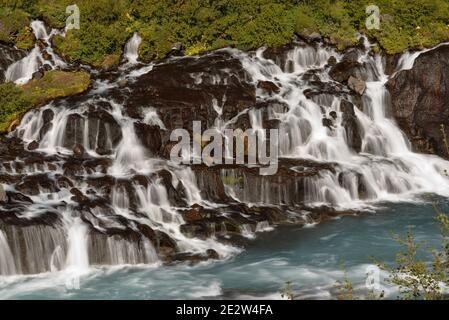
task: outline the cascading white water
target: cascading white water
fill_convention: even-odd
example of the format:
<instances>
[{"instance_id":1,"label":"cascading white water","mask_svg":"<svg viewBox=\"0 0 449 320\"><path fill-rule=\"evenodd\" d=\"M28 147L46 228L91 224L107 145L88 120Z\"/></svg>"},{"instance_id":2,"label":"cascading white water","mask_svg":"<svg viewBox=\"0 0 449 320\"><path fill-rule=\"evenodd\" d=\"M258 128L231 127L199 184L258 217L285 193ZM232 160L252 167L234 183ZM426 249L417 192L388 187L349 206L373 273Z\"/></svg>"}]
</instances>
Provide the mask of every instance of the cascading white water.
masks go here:
<instances>
[{"instance_id":1,"label":"cascading white water","mask_svg":"<svg viewBox=\"0 0 449 320\"><path fill-rule=\"evenodd\" d=\"M435 47L418 51L406 51L401 57L398 62L397 69L396 67L396 72L403 70L407 70L412 69L415 61L421 54L428 52L435 49L449 44L449 42L445 42L439 44Z\"/></svg>"},{"instance_id":2,"label":"cascading white water","mask_svg":"<svg viewBox=\"0 0 449 320\"><path fill-rule=\"evenodd\" d=\"M75 218L72 225L69 227L68 234L68 248L66 264L66 269L75 273L82 273L87 271L89 267L89 259L87 247L88 247L88 243L87 226L81 222L80 218Z\"/></svg>"},{"instance_id":3,"label":"cascading white water","mask_svg":"<svg viewBox=\"0 0 449 320\"><path fill-rule=\"evenodd\" d=\"M262 49L253 54L230 49L226 50L239 59L255 85L260 81L271 81L280 87L279 93L267 93L260 89L256 90L258 101L270 101L267 113L270 118L279 120L281 132L280 153L284 158L307 159L322 163L337 163L333 171L324 171L319 174L289 183L279 179L274 183L266 178L246 176L240 169L225 169L220 172L222 178L238 182L224 186L231 199L249 204L292 205L302 202L309 204L325 204L343 208L360 208L371 202L404 200L419 192L448 193L448 180L442 172L449 167L447 162L436 157L411 152L408 140L387 113L389 98L384 83L389 79L384 73L379 57L361 53L360 60L366 65L367 77L366 90L362 98L363 104L354 110L360 127L362 142L360 153L355 152L348 144L345 128L341 125L342 113L340 106L342 98L328 94L308 99L304 93L310 83L301 78L312 69L322 82L329 82L330 78L324 66L332 55L339 61L343 57L330 48L299 46L290 51L282 64L277 65L274 61L264 58ZM63 102L31 111L23 117L21 124L13 134L27 143L39 141L38 151L51 156L58 155L73 156L72 146L65 144L70 116L76 116L78 120L72 122L73 143L82 145L91 158L111 161L111 165L103 172L80 172L80 180L108 176L114 179L131 179L137 175L144 176L147 183L130 183L129 189L117 184L111 188L109 210L92 209L92 224L88 228L72 207L63 213L65 232L48 240L51 245L51 253L43 249L35 250L31 259L44 252L51 271L64 269L84 273L95 260L112 264L141 263L152 263L158 260L155 249L149 241L132 242L114 235L96 242L96 249L91 244L93 237L89 232L94 227L103 234L105 227L122 228L112 217L123 218L130 223L130 228L137 232L136 224L148 226L167 235L176 242L180 252L203 253L209 249L215 249L222 258L239 251L217 241L213 236L207 239L190 238L181 232L181 225L186 223L179 211L195 204L210 208L220 206L202 198L194 171L188 167L178 166L152 155L140 141L135 126L139 122L166 130L166 126L159 117L156 109L149 107L142 108L141 121L127 116L122 105L108 98L99 98L95 95L102 91L94 89L86 102L75 106L67 106ZM114 119L119 128L121 139L114 147L108 139L109 154L100 156L96 151L99 133L88 120L89 107L100 102L107 102L110 107L102 110ZM264 127L264 114L262 109L250 108L242 111L232 119L225 121L223 117L226 97L220 102L212 98L212 109L216 113L215 128L220 132L238 121L238 117L247 116L251 127L261 132ZM68 187L56 192L47 191L32 198L36 202L25 210L29 216L40 216L48 202L72 206L71 191ZM168 191L161 178L156 176L162 170L168 171L173 188L182 187L184 200L188 207L180 209L170 201ZM125 58L130 65L136 63L140 37L135 33L126 45ZM269 222L261 221L254 227L244 224L241 230L245 236L252 238L254 233L270 230ZM12 255L5 237L0 230L0 256L9 261ZM147 65L120 77L130 79L152 71L153 65ZM14 262L0 262L0 274L18 273ZM36 37L48 41L49 36L41 23L32 23ZM332 130L324 126L322 120L332 111L337 113ZM45 114L50 109L53 113L50 128L41 136ZM77 181L75 187L87 195L88 188L84 182ZM63 174L63 164L58 163L51 175ZM45 167L27 169L30 174L47 172ZM8 168L2 164L1 170L16 174L13 164ZM212 83L226 84L220 77L214 76ZM201 75L194 74L195 83L202 83ZM92 191L108 197L99 187ZM36 272L43 272L47 266L41 265ZM363 185L363 194L358 188Z\"/></svg>"},{"instance_id":4,"label":"cascading white water","mask_svg":"<svg viewBox=\"0 0 449 320\"><path fill-rule=\"evenodd\" d=\"M63 68L67 66L67 65L54 51L51 45L51 40L52 36L57 35L61 35L60 31L56 29L52 29L50 33L48 33L44 22L37 20L31 22L31 26L37 40L42 40L45 46L45 51L50 55L50 60L44 60L48 63L54 68L59 67Z\"/></svg>"},{"instance_id":5,"label":"cascading white water","mask_svg":"<svg viewBox=\"0 0 449 320\"><path fill-rule=\"evenodd\" d=\"M355 107L355 112L361 127L362 141L362 153L358 154L349 148L345 135L345 130L338 122L342 115L339 109L341 98L335 97L328 101L315 99L307 99L303 93L308 84L299 80L306 71L318 69L317 75L324 81L330 80L328 74L322 69L330 55L340 59L340 55L331 49L322 47L312 48L295 48L287 54L287 64L279 66L263 57L263 49L259 50L255 56L232 50L232 54L240 59L244 67L250 74L255 84L259 81L269 81L279 84L280 92L274 95L258 90L258 100L276 100L288 105L288 111L284 113L271 112L272 117L281 121L281 155L285 157L310 159L321 162L336 162L340 164L336 174L323 173L317 178L311 178L308 183L306 199L313 203L327 203L335 206L350 207L358 206L363 203L361 197L355 189L358 177L362 177L368 200L372 201L405 199L418 192L433 192L444 195L448 194L449 181L442 171L449 168L449 163L435 156L412 153L410 144L393 119L386 115L389 99L385 84L388 79L378 56L361 55L361 61L376 75L368 75L367 88L363 98L363 112ZM323 107L327 115L332 111L337 112L338 117L334 124L335 128L330 130L322 125ZM338 175L347 170L358 174L345 175L345 187L340 186ZM252 123L260 123L252 112ZM267 195L259 199L270 199Z\"/></svg>"},{"instance_id":6,"label":"cascading white water","mask_svg":"<svg viewBox=\"0 0 449 320\"><path fill-rule=\"evenodd\" d=\"M131 38L128 41L125 46L124 59L130 64L136 64L138 61L139 53L138 55L138 50L141 43L142 39L136 31Z\"/></svg>"},{"instance_id":7,"label":"cascading white water","mask_svg":"<svg viewBox=\"0 0 449 320\"><path fill-rule=\"evenodd\" d=\"M31 23L31 27L37 40L41 40L44 45L46 51L50 57L50 59L46 60L43 55L41 49L37 43L27 56L9 66L5 74L5 79L8 81L12 81L18 84L24 84L31 80L34 73L38 71L41 66L48 64L51 69L55 69L57 67L65 67L66 63L55 54L50 43L50 39L53 35L58 33L58 31L54 30L48 35L44 22L35 20Z\"/></svg>"},{"instance_id":8,"label":"cascading white water","mask_svg":"<svg viewBox=\"0 0 449 320\"><path fill-rule=\"evenodd\" d=\"M1 229L0 230L0 275L12 275L17 273L16 269L13 256L7 240L5 235Z\"/></svg>"},{"instance_id":9,"label":"cascading white water","mask_svg":"<svg viewBox=\"0 0 449 320\"><path fill-rule=\"evenodd\" d=\"M29 81L32 77L32 76L39 68L43 63L43 59L39 48L36 45L32 50L27 56L20 60L9 66L5 74L5 79L8 81L12 81L18 84L23 84Z\"/></svg>"}]
</instances>

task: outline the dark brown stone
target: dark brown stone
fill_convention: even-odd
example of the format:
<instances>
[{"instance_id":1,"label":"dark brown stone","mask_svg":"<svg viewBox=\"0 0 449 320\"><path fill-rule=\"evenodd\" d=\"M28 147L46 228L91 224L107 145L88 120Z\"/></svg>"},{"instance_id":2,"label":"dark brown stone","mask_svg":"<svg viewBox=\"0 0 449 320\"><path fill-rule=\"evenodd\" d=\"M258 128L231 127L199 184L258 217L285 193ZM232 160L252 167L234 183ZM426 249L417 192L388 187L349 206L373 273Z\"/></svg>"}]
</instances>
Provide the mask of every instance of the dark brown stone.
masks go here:
<instances>
[{"instance_id":1,"label":"dark brown stone","mask_svg":"<svg viewBox=\"0 0 449 320\"><path fill-rule=\"evenodd\" d=\"M445 158L449 158L443 138L443 134L441 130L441 124L445 127L447 135L449 126L449 46L444 45L422 54L417 58L412 69L400 71L386 85L391 97L392 112L401 129L403 130L411 141L414 150L418 152L429 153L434 153Z\"/></svg>"},{"instance_id":2,"label":"dark brown stone","mask_svg":"<svg viewBox=\"0 0 449 320\"><path fill-rule=\"evenodd\" d=\"M265 91L269 94L272 95L273 93L277 93L276 94L280 92L280 88L274 83L270 81L258 81L257 88L259 88Z\"/></svg>"}]
</instances>

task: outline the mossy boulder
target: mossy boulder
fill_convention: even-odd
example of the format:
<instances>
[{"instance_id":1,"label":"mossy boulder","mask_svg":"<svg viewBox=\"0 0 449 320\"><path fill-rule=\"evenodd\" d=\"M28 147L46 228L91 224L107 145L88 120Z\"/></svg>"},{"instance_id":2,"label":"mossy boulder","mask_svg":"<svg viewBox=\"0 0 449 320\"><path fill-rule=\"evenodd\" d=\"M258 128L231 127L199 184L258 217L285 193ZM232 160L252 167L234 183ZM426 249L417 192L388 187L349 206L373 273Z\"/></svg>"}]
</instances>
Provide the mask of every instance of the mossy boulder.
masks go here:
<instances>
[{"instance_id":1,"label":"mossy boulder","mask_svg":"<svg viewBox=\"0 0 449 320\"><path fill-rule=\"evenodd\" d=\"M24 27L19 33L16 38L16 44L17 48L27 50L29 50L33 48L35 44L36 40L35 36L31 28L29 27Z\"/></svg>"},{"instance_id":2,"label":"mossy boulder","mask_svg":"<svg viewBox=\"0 0 449 320\"><path fill-rule=\"evenodd\" d=\"M58 71L47 71L41 79L34 79L22 86L18 86L11 82L5 83L0 85L0 132L4 132L11 128L11 124L15 123L20 116L30 109L36 107L54 99L81 93L88 89L90 82L90 76L87 72L81 71L72 72Z\"/></svg>"}]
</instances>

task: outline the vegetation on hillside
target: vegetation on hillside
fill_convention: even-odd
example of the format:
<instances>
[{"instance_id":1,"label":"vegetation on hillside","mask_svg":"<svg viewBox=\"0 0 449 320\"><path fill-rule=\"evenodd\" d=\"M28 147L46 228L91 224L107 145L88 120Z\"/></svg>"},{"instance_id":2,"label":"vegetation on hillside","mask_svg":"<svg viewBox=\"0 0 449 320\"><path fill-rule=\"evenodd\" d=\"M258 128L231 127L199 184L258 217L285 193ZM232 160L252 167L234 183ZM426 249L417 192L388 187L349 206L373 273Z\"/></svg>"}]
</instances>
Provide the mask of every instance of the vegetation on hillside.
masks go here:
<instances>
[{"instance_id":1,"label":"vegetation on hillside","mask_svg":"<svg viewBox=\"0 0 449 320\"><path fill-rule=\"evenodd\" d=\"M40 79L35 79L22 86L16 86L13 82L8 82L0 85L0 132L7 131L12 122L29 109L54 99L61 97L77 94L88 89L90 82L90 76L87 72L81 71L75 72L53 71L49 71Z\"/></svg>"},{"instance_id":2,"label":"vegetation on hillside","mask_svg":"<svg viewBox=\"0 0 449 320\"><path fill-rule=\"evenodd\" d=\"M116 63L122 53L124 43L136 30L144 38L140 50L141 58L145 60L161 59L170 52L174 44L181 44L186 54L193 54L226 46L235 46L245 50L263 46L277 46L287 43L295 33L306 37L317 33L341 49L357 42L357 32L365 33L389 53L397 53L409 48L418 48L434 45L449 38L449 0L290 0L169 0L165 1L153 0L77 0L76 4L80 7L81 28L69 30L66 37L58 37L55 42L59 53L70 61L78 61L99 67L108 61ZM65 7L74 3L70 0L0 0L0 41L11 41L19 38L30 18L40 18L53 27L63 28L67 17ZM369 5L376 5L380 8L381 20L380 30L367 30L365 24L368 15L365 8Z\"/></svg>"}]
</instances>

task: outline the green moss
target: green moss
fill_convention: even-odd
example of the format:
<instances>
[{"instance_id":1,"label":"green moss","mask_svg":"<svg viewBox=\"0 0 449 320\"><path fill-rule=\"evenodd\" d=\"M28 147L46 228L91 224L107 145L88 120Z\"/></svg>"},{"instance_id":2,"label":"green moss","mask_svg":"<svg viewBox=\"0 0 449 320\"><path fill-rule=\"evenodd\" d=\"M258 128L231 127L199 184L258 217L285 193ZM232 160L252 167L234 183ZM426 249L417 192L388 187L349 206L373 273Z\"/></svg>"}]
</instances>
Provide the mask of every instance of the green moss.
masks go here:
<instances>
[{"instance_id":1,"label":"green moss","mask_svg":"<svg viewBox=\"0 0 449 320\"><path fill-rule=\"evenodd\" d=\"M96 67L102 67L113 60L118 63L119 59L111 59L111 57L120 57L123 52L123 47L126 40L132 34L128 28L132 23L131 17L127 13L127 2L124 0L108 1L110 0L97 0L95 1L81 0L77 2L80 12L80 29L72 29L68 31L66 37L58 37L55 42L56 50L69 61L86 63Z\"/></svg>"},{"instance_id":2,"label":"green moss","mask_svg":"<svg viewBox=\"0 0 449 320\"><path fill-rule=\"evenodd\" d=\"M115 66L119 64L121 55L117 54L111 54L107 56L106 56L102 63L101 64L101 68L104 70L109 70L113 68Z\"/></svg>"},{"instance_id":3,"label":"green moss","mask_svg":"<svg viewBox=\"0 0 449 320\"><path fill-rule=\"evenodd\" d=\"M18 35L23 33L28 27L30 22L28 14L22 10L0 6L0 41L13 44L15 43L15 40Z\"/></svg>"},{"instance_id":4,"label":"green moss","mask_svg":"<svg viewBox=\"0 0 449 320\"><path fill-rule=\"evenodd\" d=\"M30 28L26 27L21 30L17 36L15 42L16 40L16 45L18 48L28 50L33 48L35 44L36 40L34 34Z\"/></svg>"},{"instance_id":5,"label":"green moss","mask_svg":"<svg viewBox=\"0 0 449 320\"><path fill-rule=\"evenodd\" d=\"M90 75L86 72L82 71L76 72L54 71L49 71L40 79L35 79L22 86L18 86L13 83L9 82L0 85L0 132L4 132L9 128L11 123L25 112L30 109L37 106L57 98L78 94L84 92L89 87L90 81Z\"/></svg>"},{"instance_id":6,"label":"green moss","mask_svg":"<svg viewBox=\"0 0 449 320\"><path fill-rule=\"evenodd\" d=\"M68 72L55 70L47 72L41 79L33 79L26 84L20 87L23 93L24 98L29 101L34 105L41 104L59 97L63 97L80 93L84 91L89 87L90 81L90 77L89 73L83 71L73 72Z\"/></svg>"},{"instance_id":7,"label":"green moss","mask_svg":"<svg viewBox=\"0 0 449 320\"><path fill-rule=\"evenodd\" d=\"M72 5L75 1L67 0L56 0L58 1L50 0L39 0L35 5L32 10L33 10L34 15L40 17L49 27L54 28L61 29L65 27L65 22L68 16L66 13L66 8L68 5Z\"/></svg>"},{"instance_id":8,"label":"green moss","mask_svg":"<svg viewBox=\"0 0 449 320\"><path fill-rule=\"evenodd\" d=\"M9 83L0 84L0 132L3 132L7 130L11 122L30 107L31 103L23 95L23 91L11 82L7 82Z\"/></svg>"}]
</instances>

